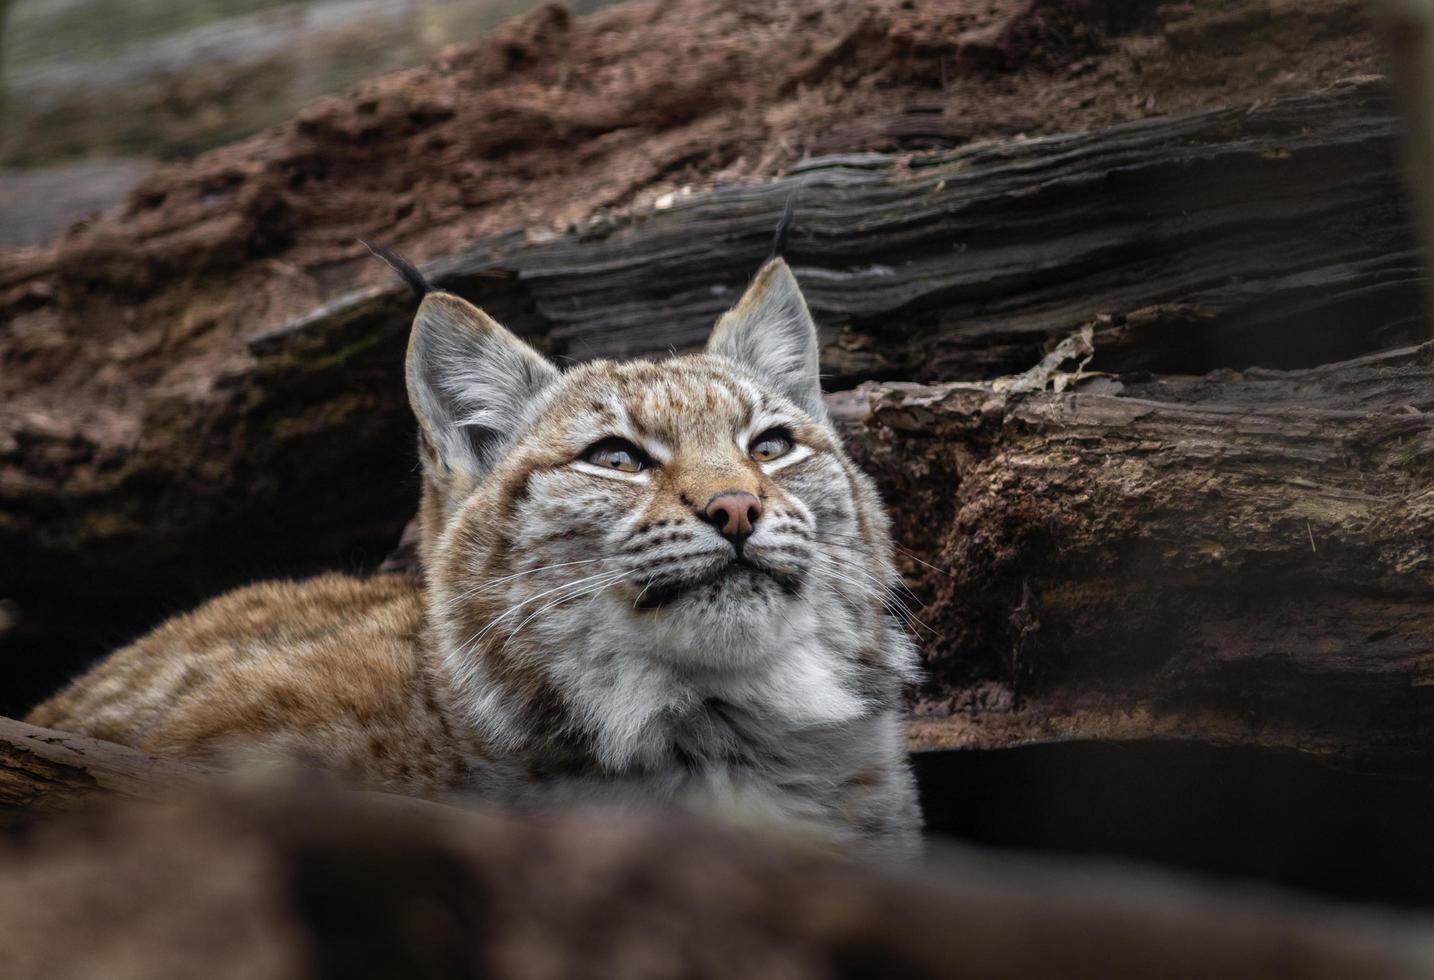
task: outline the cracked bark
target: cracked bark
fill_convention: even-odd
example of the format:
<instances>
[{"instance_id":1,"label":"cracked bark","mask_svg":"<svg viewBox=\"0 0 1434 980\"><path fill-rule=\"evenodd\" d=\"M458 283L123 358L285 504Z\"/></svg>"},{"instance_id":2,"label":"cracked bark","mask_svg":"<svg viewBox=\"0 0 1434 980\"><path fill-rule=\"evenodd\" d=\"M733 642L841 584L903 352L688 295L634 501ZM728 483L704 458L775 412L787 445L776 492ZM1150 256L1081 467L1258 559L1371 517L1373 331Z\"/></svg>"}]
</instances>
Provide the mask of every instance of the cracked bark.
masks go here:
<instances>
[{"instance_id":1,"label":"cracked bark","mask_svg":"<svg viewBox=\"0 0 1434 980\"><path fill-rule=\"evenodd\" d=\"M1201 377L1086 375L1062 392L1003 391L989 383L869 385L836 403L857 457L877 479L893 513L898 539L941 572L912 560L905 571L926 605L924 645L930 676L916 700L912 747L989 747L1059 739L1183 738L1318 753L1348 764L1422 774L1434 748L1434 343L1305 370L1220 372Z\"/></svg>"}]
</instances>

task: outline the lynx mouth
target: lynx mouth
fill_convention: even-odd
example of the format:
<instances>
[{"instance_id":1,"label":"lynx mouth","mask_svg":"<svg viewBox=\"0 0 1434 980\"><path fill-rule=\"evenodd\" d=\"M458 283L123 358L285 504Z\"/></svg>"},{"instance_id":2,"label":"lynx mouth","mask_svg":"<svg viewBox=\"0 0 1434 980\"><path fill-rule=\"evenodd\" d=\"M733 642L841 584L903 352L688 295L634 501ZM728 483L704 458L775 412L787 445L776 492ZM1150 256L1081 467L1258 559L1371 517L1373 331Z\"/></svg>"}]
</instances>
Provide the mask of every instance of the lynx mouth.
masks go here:
<instances>
[{"instance_id":1,"label":"lynx mouth","mask_svg":"<svg viewBox=\"0 0 1434 980\"><path fill-rule=\"evenodd\" d=\"M758 589L764 583L775 584L785 595L794 596L799 591L800 579L797 575L764 566L746 557L734 557L730 562L697 577L666 582L652 581L641 592L634 604L635 609L651 612L670 605L686 596L713 587L720 588L728 584L739 585L744 579Z\"/></svg>"}]
</instances>

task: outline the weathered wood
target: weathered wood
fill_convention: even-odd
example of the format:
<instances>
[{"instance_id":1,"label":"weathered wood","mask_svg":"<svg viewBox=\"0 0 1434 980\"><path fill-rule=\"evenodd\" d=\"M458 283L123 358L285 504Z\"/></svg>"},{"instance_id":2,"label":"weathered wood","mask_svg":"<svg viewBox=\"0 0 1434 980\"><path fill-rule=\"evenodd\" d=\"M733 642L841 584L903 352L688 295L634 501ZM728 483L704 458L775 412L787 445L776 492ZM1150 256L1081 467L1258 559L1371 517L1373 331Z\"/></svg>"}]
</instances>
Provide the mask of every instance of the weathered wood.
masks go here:
<instances>
[{"instance_id":1,"label":"weathered wood","mask_svg":"<svg viewBox=\"0 0 1434 980\"><path fill-rule=\"evenodd\" d=\"M913 747L1002 746L1037 740L1170 737L1296 749L1374 766L1425 774L1434 752L1434 343L1303 371L1218 372L1201 378L1085 377L1063 392L1001 390L1002 384L875 385L848 400L844 415L854 420L866 401L871 416L855 426L854 449L891 502L898 539L932 567L912 561L908 570L924 600L929 679L916 706Z\"/></svg>"},{"instance_id":2,"label":"weathered wood","mask_svg":"<svg viewBox=\"0 0 1434 980\"><path fill-rule=\"evenodd\" d=\"M569 357L630 356L698 346L763 256L786 198L801 194L788 252L826 335L825 370L837 382L884 376L923 381L984 378L1026 368L1045 343L1100 315L1119 318L1161 303L1183 309L1179 342L1105 344L1109 366L1197 372L1220 366L1306 366L1427 337L1420 315L1422 279L1396 154L1398 122L1384 83L1367 81L1265 105L1138 122L1095 132L986 144L916 158L876 154L816 159L769 185L723 188L685 198L639 220L605 221L555 240L533 243L512 235L432 265L437 282L502 304L516 326ZM329 319L320 315L254 340L255 351L281 350L285 336L326 330Z\"/></svg>"},{"instance_id":3,"label":"weathered wood","mask_svg":"<svg viewBox=\"0 0 1434 980\"><path fill-rule=\"evenodd\" d=\"M43 728L0 717L0 809L65 809L97 792L141 799L154 797L167 788L191 785L213 774L202 767L168 759L157 758L117 744Z\"/></svg>"},{"instance_id":4,"label":"weathered wood","mask_svg":"<svg viewBox=\"0 0 1434 980\"><path fill-rule=\"evenodd\" d=\"M533 248L513 261L556 347L576 355L638 353L699 344L712 319L733 297L761 253L783 198L800 187L802 197L791 236L791 257L820 322L827 328L826 369L834 378L890 377L926 381L985 377L1025 369L1048 338L1062 335L1098 314L1122 315L1159 302L1185 304L1209 318L1186 344L1162 358L1162 370L1197 371L1219 366L1314 364L1415 337L1421 270L1412 252L1394 147L1396 125L1382 87L1368 84L1270 105L1139 123L1091 133L980 146L910 162L886 157L820 160L771 185L714 192L596 242L584 235ZM1351 329L1350 309L1361 310L1359 331Z\"/></svg>"}]
</instances>

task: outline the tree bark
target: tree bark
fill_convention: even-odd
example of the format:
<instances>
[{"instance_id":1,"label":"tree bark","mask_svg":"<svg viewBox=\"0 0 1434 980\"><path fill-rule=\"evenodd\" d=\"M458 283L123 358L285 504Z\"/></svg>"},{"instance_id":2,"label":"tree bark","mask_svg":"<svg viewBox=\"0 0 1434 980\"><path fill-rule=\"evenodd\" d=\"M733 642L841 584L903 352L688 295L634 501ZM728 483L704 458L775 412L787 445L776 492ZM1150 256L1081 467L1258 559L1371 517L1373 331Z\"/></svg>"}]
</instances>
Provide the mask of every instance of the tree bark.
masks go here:
<instances>
[{"instance_id":1,"label":"tree bark","mask_svg":"<svg viewBox=\"0 0 1434 980\"><path fill-rule=\"evenodd\" d=\"M858 458L877 479L892 510L898 539L915 553L906 570L925 605L923 643L930 675L915 705L912 747L986 747L1065 739L1183 738L1314 752L1355 764L1425 775L1434 747L1434 343L1301 371L1218 372L1199 378L1085 375L1047 368L1018 382L870 385L837 402Z\"/></svg>"}]
</instances>

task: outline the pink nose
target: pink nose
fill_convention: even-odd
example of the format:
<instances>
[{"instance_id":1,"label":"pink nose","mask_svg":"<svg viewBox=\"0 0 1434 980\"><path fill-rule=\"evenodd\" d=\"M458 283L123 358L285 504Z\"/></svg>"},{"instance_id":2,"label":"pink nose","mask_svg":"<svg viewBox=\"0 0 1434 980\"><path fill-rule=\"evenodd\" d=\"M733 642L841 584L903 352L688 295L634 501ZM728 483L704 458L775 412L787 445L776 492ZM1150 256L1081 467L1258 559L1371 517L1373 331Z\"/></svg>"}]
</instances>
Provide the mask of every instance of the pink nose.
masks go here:
<instances>
[{"instance_id":1,"label":"pink nose","mask_svg":"<svg viewBox=\"0 0 1434 980\"><path fill-rule=\"evenodd\" d=\"M708 503L701 516L719 530L740 552L743 544L750 535L762 512L762 504L756 496L747 492L724 492L713 497Z\"/></svg>"}]
</instances>

